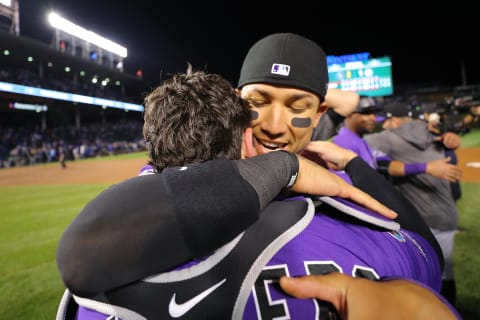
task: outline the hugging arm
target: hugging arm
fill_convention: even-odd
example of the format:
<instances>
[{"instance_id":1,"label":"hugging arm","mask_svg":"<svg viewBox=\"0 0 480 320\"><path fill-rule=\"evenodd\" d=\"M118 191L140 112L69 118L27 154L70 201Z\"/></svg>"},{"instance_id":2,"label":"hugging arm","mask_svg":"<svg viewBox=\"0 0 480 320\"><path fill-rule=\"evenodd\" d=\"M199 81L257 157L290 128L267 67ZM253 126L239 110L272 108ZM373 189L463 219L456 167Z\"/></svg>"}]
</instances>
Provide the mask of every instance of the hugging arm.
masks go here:
<instances>
[{"instance_id":1,"label":"hugging arm","mask_svg":"<svg viewBox=\"0 0 480 320\"><path fill-rule=\"evenodd\" d=\"M298 192L310 192L314 194L337 196L351 199L388 216L392 214L391 210L319 165L291 153L279 151L243 160L213 160L180 168L167 168L160 173L142 176L130 179L108 188L87 204L62 235L57 251L57 264L66 287L74 294L87 297L171 269L192 259L204 257L234 238L255 222L263 208L285 188Z\"/></svg>"},{"instance_id":2,"label":"hugging arm","mask_svg":"<svg viewBox=\"0 0 480 320\"><path fill-rule=\"evenodd\" d=\"M396 221L400 224L402 228L413 231L423 236L432 246L436 251L443 269L443 255L439 245L428 226L415 207L381 174L369 165L353 151L341 147L329 141L311 141L303 154L307 156L313 161L326 163L327 166L335 170L343 170L347 173L355 187L365 192L398 214Z\"/></svg>"},{"instance_id":3,"label":"hugging arm","mask_svg":"<svg viewBox=\"0 0 480 320\"><path fill-rule=\"evenodd\" d=\"M357 107L359 103L360 99L359 94L355 92L342 90L334 88L328 88L324 103L330 108L328 109L333 109L336 113L344 117L346 117L352 113Z\"/></svg>"},{"instance_id":4,"label":"hugging arm","mask_svg":"<svg viewBox=\"0 0 480 320\"><path fill-rule=\"evenodd\" d=\"M402 228L413 231L423 236L432 246L436 251L443 270L443 254L437 241L428 226L415 207L389 182L380 174L359 157L356 157L349 161L345 168L345 171L351 179L353 184L358 188L369 194L399 214L396 220Z\"/></svg>"},{"instance_id":5,"label":"hugging arm","mask_svg":"<svg viewBox=\"0 0 480 320\"><path fill-rule=\"evenodd\" d=\"M261 209L289 183L293 172L297 172L293 158L284 151L246 160L262 170L262 174L245 179L240 173L243 169L237 166L238 161L214 160L189 166L187 170L176 168L165 169L162 173L136 177L114 185L102 192L85 206L62 235L57 250L57 263L60 274L67 288L76 295L88 297L118 286L170 269L192 259L202 257L231 240L256 221Z\"/></svg>"}]
</instances>

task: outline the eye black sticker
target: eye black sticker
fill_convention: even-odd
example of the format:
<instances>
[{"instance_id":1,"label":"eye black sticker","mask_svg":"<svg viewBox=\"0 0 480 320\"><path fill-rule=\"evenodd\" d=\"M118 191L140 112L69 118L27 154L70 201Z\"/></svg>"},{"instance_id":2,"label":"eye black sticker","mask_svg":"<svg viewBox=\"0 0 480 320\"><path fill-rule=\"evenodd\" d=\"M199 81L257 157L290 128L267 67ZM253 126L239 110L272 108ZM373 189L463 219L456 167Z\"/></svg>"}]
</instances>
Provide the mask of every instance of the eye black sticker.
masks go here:
<instances>
[{"instance_id":1,"label":"eye black sticker","mask_svg":"<svg viewBox=\"0 0 480 320\"><path fill-rule=\"evenodd\" d=\"M259 117L259 113L257 111L251 110L250 111L251 115L251 119L254 120L255 120Z\"/></svg>"},{"instance_id":2,"label":"eye black sticker","mask_svg":"<svg viewBox=\"0 0 480 320\"><path fill-rule=\"evenodd\" d=\"M305 128L309 127L311 125L312 121L310 118L300 118L296 117L292 119L291 124L296 127Z\"/></svg>"}]
</instances>

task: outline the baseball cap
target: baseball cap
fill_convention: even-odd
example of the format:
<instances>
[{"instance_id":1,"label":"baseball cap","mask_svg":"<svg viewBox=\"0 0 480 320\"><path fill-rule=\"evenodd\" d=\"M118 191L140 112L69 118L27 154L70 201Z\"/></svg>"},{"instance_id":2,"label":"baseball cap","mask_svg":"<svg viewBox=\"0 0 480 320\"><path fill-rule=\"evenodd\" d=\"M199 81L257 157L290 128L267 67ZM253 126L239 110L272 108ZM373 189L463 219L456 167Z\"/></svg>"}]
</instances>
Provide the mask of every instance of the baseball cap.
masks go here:
<instances>
[{"instance_id":1,"label":"baseball cap","mask_svg":"<svg viewBox=\"0 0 480 320\"><path fill-rule=\"evenodd\" d=\"M238 88L251 83L262 83L296 88L308 91L316 94L323 101L326 94L328 83L328 73L326 55L324 51L321 47L311 40L299 35L291 33L277 33L266 36L255 43L248 52L243 62L238 83Z\"/></svg>"},{"instance_id":2,"label":"baseball cap","mask_svg":"<svg viewBox=\"0 0 480 320\"><path fill-rule=\"evenodd\" d=\"M374 113L380 110L379 106L377 104L373 98L366 96L364 97L360 97L359 103L353 113Z\"/></svg>"},{"instance_id":3,"label":"baseball cap","mask_svg":"<svg viewBox=\"0 0 480 320\"><path fill-rule=\"evenodd\" d=\"M409 103L404 102L400 102L396 101L394 102L390 102L385 104L384 107L385 116L388 118L393 117L410 117L412 114Z\"/></svg>"}]
</instances>

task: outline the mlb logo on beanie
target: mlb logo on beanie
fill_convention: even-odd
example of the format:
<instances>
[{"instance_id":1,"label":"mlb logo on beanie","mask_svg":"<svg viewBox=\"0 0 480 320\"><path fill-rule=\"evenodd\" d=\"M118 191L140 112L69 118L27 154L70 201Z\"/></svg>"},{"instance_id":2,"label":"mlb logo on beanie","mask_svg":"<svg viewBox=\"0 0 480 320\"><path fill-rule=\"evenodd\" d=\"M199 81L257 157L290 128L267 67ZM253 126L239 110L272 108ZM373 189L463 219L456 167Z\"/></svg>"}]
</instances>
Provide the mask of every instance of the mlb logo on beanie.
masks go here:
<instances>
[{"instance_id":1,"label":"mlb logo on beanie","mask_svg":"<svg viewBox=\"0 0 480 320\"><path fill-rule=\"evenodd\" d=\"M288 65L274 63L272 66L272 68L271 73L274 74L286 76L288 76L290 72L290 66Z\"/></svg>"}]
</instances>

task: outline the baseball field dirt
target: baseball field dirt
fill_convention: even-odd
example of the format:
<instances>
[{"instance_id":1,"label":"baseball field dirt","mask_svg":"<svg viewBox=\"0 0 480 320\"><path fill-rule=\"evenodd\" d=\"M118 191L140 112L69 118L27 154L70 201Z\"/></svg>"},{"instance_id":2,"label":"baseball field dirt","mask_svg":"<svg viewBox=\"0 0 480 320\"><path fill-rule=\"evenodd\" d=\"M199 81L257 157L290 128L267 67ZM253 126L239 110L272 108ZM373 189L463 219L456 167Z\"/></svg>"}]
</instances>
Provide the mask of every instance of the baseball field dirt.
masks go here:
<instances>
[{"instance_id":1,"label":"baseball field dirt","mask_svg":"<svg viewBox=\"0 0 480 320\"><path fill-rule=\"evenodd\" d=\"M41 165L8 168L0 170L0 185L6 185L10 186L21 185L49 185L54 184L58 185L69 184L110 183L115 183L137 175L139 170L146 162L147 158L123 159L116 159L113 155L98 161L85 160L67 161L67 169L62 169L59 163L53 163Z\"/></svg>"},{"instance_id":2,"label":"baseball field dirt","mask_svg":"<svg viewBox=\"0 0 480 320\"><path fill-rule=\"evenodd\" d=\"M70 184L105 183L115 183L134 176L137 174L142 165L146 163L147 158L123 159L116 159L113 155L109 158L105 158L100 161L91 161L87 160L73 161L67 161L67 169L62 169L59 163L0 169L0 185L5 186L32 185L40 185L57 184L55 185ZM463 170L463 182L476 182L480 183L480 148L462 148L457 151L459 165Z\"/></svg>"}]
</instances>

